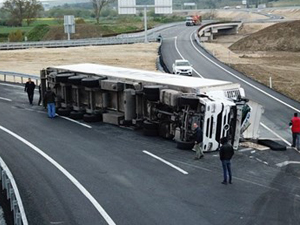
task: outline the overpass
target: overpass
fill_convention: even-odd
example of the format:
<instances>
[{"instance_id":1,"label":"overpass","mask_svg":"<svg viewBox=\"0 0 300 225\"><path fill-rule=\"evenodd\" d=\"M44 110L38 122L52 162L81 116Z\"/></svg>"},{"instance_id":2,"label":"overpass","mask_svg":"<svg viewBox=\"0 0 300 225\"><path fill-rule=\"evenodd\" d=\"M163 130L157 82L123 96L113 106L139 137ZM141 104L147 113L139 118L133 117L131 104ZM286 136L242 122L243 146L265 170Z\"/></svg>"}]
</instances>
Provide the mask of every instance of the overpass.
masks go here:
<instances>
[{"instance_id":1,"label":"overpass","mask_svg":"<svg viewBox=\"0 0 300 225\"><path fill-rule=\"evenodd\" d=\"M241 21L235 21L231 22L221 22L206 24L200 27L198 31L198 36L201 42L202 41L210 41L214 39L214 36L221 35L232 34L236 34L242 23Z\"/></svg>"}]
</instances>

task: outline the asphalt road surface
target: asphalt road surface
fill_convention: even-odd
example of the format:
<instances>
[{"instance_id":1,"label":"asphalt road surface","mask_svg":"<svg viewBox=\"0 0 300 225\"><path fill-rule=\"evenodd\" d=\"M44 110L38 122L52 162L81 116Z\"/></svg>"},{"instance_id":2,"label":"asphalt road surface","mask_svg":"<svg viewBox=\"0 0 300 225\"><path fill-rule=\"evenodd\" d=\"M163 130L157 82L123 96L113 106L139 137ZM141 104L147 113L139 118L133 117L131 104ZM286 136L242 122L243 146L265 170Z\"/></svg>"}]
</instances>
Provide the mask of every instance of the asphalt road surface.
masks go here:
<instances>
[{"instance_id":1,"label":"asphalt road surface","mask_svg":"<svg viewBox=\"0 0 300 225\"><path fill-rule=\"evenodd\" d=\"M241 149L235 153L232 163L233 177L233 185L222 185L222 169L217 153L207 153L204 158L198 161L193 160L195 152L178 150L174 142L155 137L145 137L140 132L101 123L85 125L59 117L49 120L44 109L36 105L30 106L22 87L0 83L0 155L13 173L19 189L29 224L37 225L48 224L80 224L85 225L108 224L142 225L153 224L202 224L234 224L239 225L248 224L298 224L300 220L300 193L299 170L300 154L292 149L282 152L268 150L262 151L255 151L249 148ZM300 108L298 104L242 76L229 68L224 67L229 73L207 60L198 51L208 55L189 39L196 28L183 26L169 29L162 33L164 40L163 53L168 65L181 55L191 61L196 71L204 77L240 82L245 89L247 96L265 105L265 114L262 121L268 129L262 127L263 135L274 138L276 134L289 142L291 138L287 125L294 110L251 86L234 77L230 73L236 74L251 84L295 107Z\"/></svg>"}]
</instances>

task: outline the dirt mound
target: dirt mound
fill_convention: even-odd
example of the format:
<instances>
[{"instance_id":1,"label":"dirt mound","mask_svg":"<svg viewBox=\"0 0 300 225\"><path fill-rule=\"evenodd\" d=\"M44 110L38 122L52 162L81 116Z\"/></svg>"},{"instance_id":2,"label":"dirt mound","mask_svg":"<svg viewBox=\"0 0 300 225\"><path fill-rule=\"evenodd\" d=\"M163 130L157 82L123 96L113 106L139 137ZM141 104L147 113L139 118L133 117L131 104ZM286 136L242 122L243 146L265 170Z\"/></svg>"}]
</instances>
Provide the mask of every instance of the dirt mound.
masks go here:
<instances>
[{"instance_id":1,"label":"dirt mound","mask_svg":"<svg viewBox=\"0 0 300 225\"><path fill-rule=\"evenodd\" d=\"M296 52L300 51L300 20L297 21L278 23L250 35L238 41L230 46L230 50L237 51L287 51Z\"/></svg>"}]
</instances>

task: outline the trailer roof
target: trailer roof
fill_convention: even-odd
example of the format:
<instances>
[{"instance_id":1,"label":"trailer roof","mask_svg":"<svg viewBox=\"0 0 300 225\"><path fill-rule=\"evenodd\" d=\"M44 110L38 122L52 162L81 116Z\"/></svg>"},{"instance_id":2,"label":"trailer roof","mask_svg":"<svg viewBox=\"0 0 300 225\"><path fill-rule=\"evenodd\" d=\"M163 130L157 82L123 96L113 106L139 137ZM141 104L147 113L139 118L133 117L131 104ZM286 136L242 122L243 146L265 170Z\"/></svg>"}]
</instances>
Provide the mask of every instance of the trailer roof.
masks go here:
<instances>
[{"instance_id":1,"label":"trailer roof","mask_svg":"<svg viewBox=\"0 0 300 225\"><path fill-rule=\"evenodd\" d=\"M154 72L142 70L125 68L96 64L84 63L82 64L78 64L50 67L47 69L56 69L74 72L92 74L105 76L129 80L150 82L153 83L171 85L182 87L185 87L197 89L200 88L233 85L232 82L210 79L191 77L184 76L158 72Z\"/></svg>"}]
</instances>

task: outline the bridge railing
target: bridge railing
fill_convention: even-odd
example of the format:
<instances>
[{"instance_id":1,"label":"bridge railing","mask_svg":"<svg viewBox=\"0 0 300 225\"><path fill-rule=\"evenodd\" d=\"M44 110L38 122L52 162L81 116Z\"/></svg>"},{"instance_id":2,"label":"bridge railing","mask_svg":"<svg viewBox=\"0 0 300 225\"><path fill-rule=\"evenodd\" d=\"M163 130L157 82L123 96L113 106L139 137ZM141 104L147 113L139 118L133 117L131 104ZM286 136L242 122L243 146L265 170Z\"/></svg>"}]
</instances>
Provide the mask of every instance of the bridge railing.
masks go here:
<instances>
[{"instance_id":1,"label":"bridge railing","mask_svg":"<svg viewBox=\"0 0 300 225\"><path fill-rule=\"evenodd\" d=\"M10 206L11 210L13 213L14 224L17 225L28 225L27 217L26 216L21 198L15 181L13 176L11 172L1 157L0 158L0 180L2 184L2 190L6 190L6 196L9 201L10 201Z\"/></svg>"},{"instance_id":2,"label":"bridge railing","mask_svg":"<svg viewBox=\"0 0 300 225\"><path fill-rule=\"evenodd\" d=\"M35 75L20 73L16 72L4 71L0 71L0 81L8 82L19 83L24 84L22 83L26 82L26 79L30 78L35 81L35 84L38 85L40 80L39 76Z\"/></svg>"}]
</instances>

